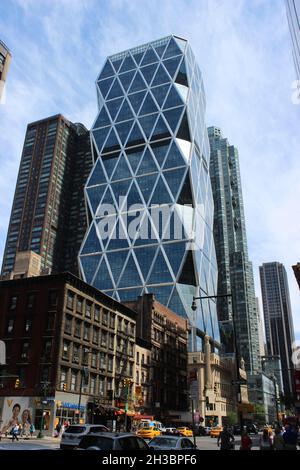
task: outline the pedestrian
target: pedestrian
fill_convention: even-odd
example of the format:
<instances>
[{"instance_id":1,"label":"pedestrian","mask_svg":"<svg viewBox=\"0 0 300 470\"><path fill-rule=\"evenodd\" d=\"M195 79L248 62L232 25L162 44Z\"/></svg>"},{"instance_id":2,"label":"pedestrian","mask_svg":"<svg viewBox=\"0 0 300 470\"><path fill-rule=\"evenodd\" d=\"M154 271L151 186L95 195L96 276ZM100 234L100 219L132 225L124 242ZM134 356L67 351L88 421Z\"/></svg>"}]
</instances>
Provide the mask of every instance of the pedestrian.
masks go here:
<instances>
[{"instance_id":1,"label":"pedestrian","mask_svg":"<svg viewBox=\"0 0 300 470\"><path fill-rule=\"evenodd\" d=\"M240 450L244 450L248 451L251 450L252 444L252 440L247 432L247 431L244 430L242 433L241 438L241 443Z\"/></svg>"},{"instance_id":2,"label":"pedestrian","mask_svg":"<svg viewBox=\"0 0 300 470\"><path fill-rule=\"evenodd\" d=\"M217 442L218 448L220 445L220 450L232 450L234 445L235 440L233 434L228 430L228 426L224 426L223 430L219 435ZM220 444L221 442L221 446Z\"/></svg>"},{"instance_id":3,"label":"pedestrian","mask_svg":"<svg viewBox=\"0 0 300 470\"><path fill-rule=\"evenodd\" d=\"M12 429L11 434L12 432L12 442L14 442L15 438L18 442L19 441L18 437L20 426L19 424L15 424Z\"/></svg>"},{"instance_id":4,"label":"pedestrian","mask_svg":"<svg viewBox=\"0 0 300 470\"><path fill-rule=\"evenodd\" d=\"M58 422L55 428L55 437L59 437L60 433L62 427L60 423Z\"/></svg>"},{"instance_id":5,"label":"pedestrian","mask_svg":"<svg viewBox=\"0 0 300 470\"><path fill-rule=\"evenodd\" d=\"M263 434L260 439L260 450L272 450L273 448L273 444L272 439L269 433L268 429L264 429Z\"/></svg>"},{"instance_id":6,"label":"pedestrian","mask_svg":"<svg viewBox=\"0 0 300 470\"><path fill-rule=\"evenodd\" d=\"M275 430L275 435L273 441L273 449L276 450L284 450L285 448L285 442L282 435L281 430L278 426Z\"/></svg>"},{"instance_id":7,"label":"pedestrian","mask_svg":"<svg viewBox=\"0 0 300 470\"><path fill-rule=\"evenodd\" d=\"M285 443L285 450L297 450L297 442L298 436L296 430L293 426L289 425L288 424L285 428L285 432L283 434L283 439Z\"/></svg>"},{"instance_id":8,"label":"pedestrian","mask_svg":"<svg viewBox=\"0 0 300 470\"><path fill-rule=\"evenodd\" d=\"M30 433L30 437L32 438L35 431L35 427L33 423L31 423L29 431Z\"/></svg>"}]
</instances>

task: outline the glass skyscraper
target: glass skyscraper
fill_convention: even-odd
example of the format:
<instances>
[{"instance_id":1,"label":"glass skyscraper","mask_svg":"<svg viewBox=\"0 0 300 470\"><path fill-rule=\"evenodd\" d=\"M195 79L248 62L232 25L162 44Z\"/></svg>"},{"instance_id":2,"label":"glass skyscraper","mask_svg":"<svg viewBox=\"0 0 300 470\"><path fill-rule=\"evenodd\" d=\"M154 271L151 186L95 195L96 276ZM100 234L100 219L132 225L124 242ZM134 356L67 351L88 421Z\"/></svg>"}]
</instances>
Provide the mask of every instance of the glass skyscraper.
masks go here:
<instances>
[{"instance_id":1,"label":"glass skyscraper","mask_svg":"<svg viewBox=\"0 0 300 470\"><path fill-rule=\"evenodd\" d=\"M97 80L99 112L91 131L91 138L94 166L85 188L90 224L79 255L82 274L85 281L121 301L133 300L143 293L154 293L159 301L180 315L188 318L193 326L190 348L202 350L202 337L207 333L217 346L220 340L215 301L211 300L201 300L195 313L191 308L193 295L214 295L217 289L217 266L213 236L213 200L209 176L209 144L205 121L205 96L201 73L187 40L174 36L170 36L108 57ZM112 228L105 232L104 226Z\"/></svg>"},{"instance_id":2,"label":"glass skyscraper","mask_svg":"<svg viewBox=\"0 0 300 470\"><path fill-rule=\"evenodd\" d=\"M244 359L247 372L253 373L260 369L259 350L259 324L257 312L252 263L249 261L243 200L239 164L239 158L237 148L229 144L228 140L222 136L220 128L211 126L208 130L211 148L210 173L215 206L214 219L214 236L219 270L218 295L232 294L232 298L220 298L217 303L218 317L220 322L222 342L226 348L225 352L232 352L233 341L231 325L233 321L239 355Z\"/></svg>"}]
</instances>

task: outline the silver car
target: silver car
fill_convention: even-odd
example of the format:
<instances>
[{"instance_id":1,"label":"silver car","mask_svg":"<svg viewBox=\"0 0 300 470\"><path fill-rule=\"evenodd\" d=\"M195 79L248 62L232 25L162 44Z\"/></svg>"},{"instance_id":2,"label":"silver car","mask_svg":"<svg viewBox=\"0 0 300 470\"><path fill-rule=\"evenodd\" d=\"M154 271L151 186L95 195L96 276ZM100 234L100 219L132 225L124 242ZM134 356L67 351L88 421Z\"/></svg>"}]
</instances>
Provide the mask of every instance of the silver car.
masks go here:
<instances>
[{"instance_id":1,"label":"silver car","mask_svg":"<svg viewBox=\"0 0 300 470\"><path fill-rule=\"evenodd\" d=\"M184 450L193 449L197 448L191 440L185 437L175 436L159 436L152 439L148 444L150 449L159 450Z\"/></svg>"},{"instance_id":2,"label":"silver car","mask_svg":"<svg viewBox=\"0 0 300 470\"><path fill-rule=\"evenodd\" d=\"M109 432L107 433L101 433L89 434L83 437L80 442L76 450L93 450L97 451L118 450L130 451L143 450L148 450L149 448L145 440L140 437L130 433L115 433Z\"/></svg>"},{"instance_id":3,"label":"silver car","mask_svg":"<svg viewBox=\"0 0 300 470\"><path fill-rule=\"evenodd\" d=\"M90 434L102 432L109 432L109 430L106 426L102 425L87 424L81 425L71 425L66 429L62 435L60 445L60 449L72 449L78 446L83 436Z\"/></svg>"}]
</instances>

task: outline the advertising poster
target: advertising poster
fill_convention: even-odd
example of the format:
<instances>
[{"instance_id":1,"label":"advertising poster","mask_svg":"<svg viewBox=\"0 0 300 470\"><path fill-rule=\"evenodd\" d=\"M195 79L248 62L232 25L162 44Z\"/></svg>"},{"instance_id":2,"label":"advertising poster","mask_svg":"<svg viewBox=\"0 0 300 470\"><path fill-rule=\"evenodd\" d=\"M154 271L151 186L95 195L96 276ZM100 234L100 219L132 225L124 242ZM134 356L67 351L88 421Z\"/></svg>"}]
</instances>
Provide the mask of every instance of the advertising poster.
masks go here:
<instances>
[{"instance_id":1,"label":"advertising poster","mask_svg":"<svg viewBox=\"0 0 300 470\"><path fill-rule=\"evenodd\" d=\"M0 416L0 430L2 434L9 433L13 427L17 424L19 425L21 430L23 430L26 434L29 433L29 429L31 424L32 416L32 410L29 406L29 397L5 397L4 404L2 412L2 416Z\"/></svg>"}]
</instances>

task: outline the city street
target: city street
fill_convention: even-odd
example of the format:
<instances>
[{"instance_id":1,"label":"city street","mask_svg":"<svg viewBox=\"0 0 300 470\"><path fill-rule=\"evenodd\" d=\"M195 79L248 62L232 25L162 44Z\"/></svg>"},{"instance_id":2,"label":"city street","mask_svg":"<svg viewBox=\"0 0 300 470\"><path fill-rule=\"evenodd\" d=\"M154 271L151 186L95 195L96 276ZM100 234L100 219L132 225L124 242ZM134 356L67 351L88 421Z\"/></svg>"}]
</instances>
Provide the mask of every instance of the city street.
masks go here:
<instances>
[{"instance_id":1,"label":"city street","mask_svg":"<svg viewBox=\"0 0 300 470\"><path fill-rule=\"evenodd\" d=\"M17 442L12 443L10 439L3 438L0 442L0 450L41 450L45 449L50 450L55 450L59 449L59 440L54 438L32 439L27 440L21 439ZM198 437L196 439L197 446L199 450L218 450L217 443L217 439L208 436ZM259 436L250 436L254 443L253 450L258 450L259 446L258 447ZM239 450L240 440L240 436L235 436L236 445L234 449Z\"/></svg>"}]
</instances>

